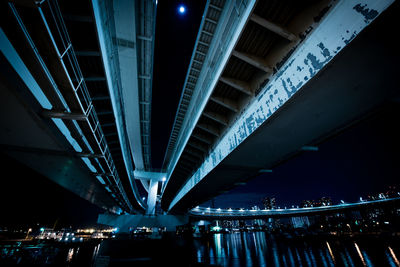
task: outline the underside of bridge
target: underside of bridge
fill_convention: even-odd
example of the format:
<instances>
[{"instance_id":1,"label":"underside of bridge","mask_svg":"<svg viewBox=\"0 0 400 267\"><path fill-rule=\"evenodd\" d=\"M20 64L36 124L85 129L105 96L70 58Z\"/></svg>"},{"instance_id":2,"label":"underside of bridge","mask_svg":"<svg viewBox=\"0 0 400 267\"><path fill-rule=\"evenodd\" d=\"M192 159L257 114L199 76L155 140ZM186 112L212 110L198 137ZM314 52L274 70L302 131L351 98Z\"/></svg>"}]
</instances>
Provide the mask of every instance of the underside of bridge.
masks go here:
<instances>
[{"instance_id":1,"label":"underside of bridge","mask_svg":"<svg viewBox=\"0 0 400 267\"><path fill-rule=\"evenodd\" d=\"M390 3L368 3L317 1L300 2L284 1L259 1L252 6L251 2L241 11L245 18L237 39L230 47L220 49L218 41L225 36L215 35L220 38L211 43L204 65L196 66L198 54L194 51L181 102L181 107L190 87L194 88L182 125L178 121L181 116L179 108L170 142L169 151L164 162L171 175L163 192L162 203L163 209L179 213L184 212L261 174L272 171L274 167L309 148L314 148L323 141L366 117L397 98L399 94L393 62L398 62L399 54L392 39L385 29L387 25L395 24L398 5L394 5L378 16ZM201 70L198 80L192 80L197 67ZM198 36L198 46L202 45L203 27ZM213 68L218 62L222 62L219 68ZM360 28L352 27L359 22ZM373 75L365 75L373 70ZM224 21L229 19L221 15ZM178 138L173 134L179 132Z\"/></svg>"},{"instance_id":2,"label":"underside of bridge","mask_svg":"<svg viewBox=\"0 0 400 267\"><path fill-rule=\"evenodd\" d=\"M0 82L1 116L0 147L2 151L69 190L114 214L154 214L157 196L163 210L171 214L180 214L263 173L271 172L274 167L308 149L317 147L321 142L365 118L399 97L396 68L400 55L392 34L388 34L388 25L397 25L398 3L391 0L344 0L340 1L320 0L295 1L285 0L260 1L252 0L235 1L207 0L164 160L163 171L152 171L150 150L151 110L156 1L149 0L131 1L125 0L21 1L1 2L0 57ZM148 194L147 204L143 201L136 184L139 180ZM159 217L166 221L173 217Z\"/></svg>"},{"instance_id":3,"label":"underside of bridge","mask_svg":"<svg viewBox=\"0 0 400 267\"><path fill-rule=\"evenodd\" d=\"M1 150L62 186L110 212L142 213L147 208L139 193L133 173L134 169L147 170L151 168L150 155L150 135L151 89L155 17L155 1L60 1L50 0L46 1L2 1L1 6L1 75L2 113Z\"/></svg>"},{"instance_id":4,"label":"underside of bridge","mask_svg":"<svg viewBox=\"0 0 400 267\"><path fill-rule=\"evenodd\" d=\"M231 127L251 100L256 98L261 89L285 62L290 54L312 28L330 7L331 3L327 1L247 1L247 5L236 5L228 1L216 2L211 1L210 5L206 7L206 16L203 20L182 96L164 163L166 168L173 170L170 180L165 189L163 196L163 207L167 210L169 204L189 177L197 170L227 130ZM220 62L230 38L236 38L234 48L225 63L222 73L213 87L203 110L196 110L200 115L186 144L177 144L177 133L183 136L190 130L181 126L184 116L190 116L186 112L189 101L197 101L196 105L191 104L194 111L196 106L200 106L200 99L192 99L193 92L196 87L207 87L215 74L208 66L216 67L211 65L213 61ZM239 165L233 172L242 175ZM178 145L185 146L180 156ZM199 80L200 72L203 68L204 75ZM178 161L174 163L174 158L179 157ZM236 36L232 28L237 30Z\"/></svg>"}]
</instances>

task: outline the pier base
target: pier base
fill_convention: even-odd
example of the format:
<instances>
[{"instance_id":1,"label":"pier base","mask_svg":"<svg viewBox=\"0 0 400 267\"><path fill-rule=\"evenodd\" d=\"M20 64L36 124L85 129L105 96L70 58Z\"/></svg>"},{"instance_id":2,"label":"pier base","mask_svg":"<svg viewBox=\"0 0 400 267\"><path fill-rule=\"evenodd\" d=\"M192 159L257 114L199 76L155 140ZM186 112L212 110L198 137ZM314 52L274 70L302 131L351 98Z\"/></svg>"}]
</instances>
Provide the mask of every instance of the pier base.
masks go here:
<instances>
[{"instance_id":1,"label":"pier base","mask_svg":"<svg viewBox=\"0 0 400 267\"><path fill-rule=\"evenodd\" d=\"M184 215L128 215L100 214L97 221L98 223L107 225L119 228L119 232L125 233L129 233L129 228L132 227L134 228L139 227L164 228L165 227L167 231L175 231L177 226L184 225L189 223L189 217Z\"/></svg>"}]
</instances>

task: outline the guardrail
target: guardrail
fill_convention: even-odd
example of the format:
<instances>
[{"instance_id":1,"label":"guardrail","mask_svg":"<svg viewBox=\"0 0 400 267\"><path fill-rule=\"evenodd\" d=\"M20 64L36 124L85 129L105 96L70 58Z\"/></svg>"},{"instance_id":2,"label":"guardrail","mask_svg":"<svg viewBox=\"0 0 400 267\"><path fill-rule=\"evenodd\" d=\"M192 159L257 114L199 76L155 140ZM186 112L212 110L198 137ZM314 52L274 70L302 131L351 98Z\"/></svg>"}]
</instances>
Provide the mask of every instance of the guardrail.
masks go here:
<instances>
[{"instance_id":1,"label":"guardrail","mask_svg":"<svg viewBox=\"0 0 400 267\"><path fill-rule=\"evenodd\" d=\"M103 132L94 107L91 100L85 81L80 69L72 44L69 38L67 30L60 11L57 1L46 0L37 3L37 7L51 39L54 48L58 55L59 59L70 82L76 100L80 107L81 111L85 116L85 121L89 127L96 142L95 144L100 151L104 158L108 168L109 177L113 179L109 182L115 186L114 193L120 196L131 212L132 207L123 188L115 166Z\"/></svg>"},{"instance_id":2,"label":"guardrail","mask_svg":"<svg viewBox=\"0 0 400 267\"><path fill-rule=\"evenodd\" d=\"M58 62L60 63L69 82L70 86L61 91L51 75L49 70L40 55L26 27L21 18L16 6L12 3L8 4L13 13L42 66L48 78L52 84L52 88L55 92L57 97L56 102L61 104L64 111L59 112L50 110L45 110L44 114L52 118L52 112L56 114L53 118L72 120L72 123L67 127L69 131L73 131L79 134L90 153L81 153L83 158L93 158L98 165L98 169L102 171L101 176L107 177L107 181L111 190L108 190L119 205L128 211L132 211L132 206L123 187L115 166L103 132L94 107L91 100L85 81L80 69L77 59L58 5L57 1L53 0L45 0L35 2L36 6L51 42L51 45L58 57ZM73 102L69 105L74 105L73 112L67 103L66 98L67 94L70 100L72 95ZM104 160L105 165L100 163L98 154ZM89 133L85 135L83 130L90 129ZM98 173L93 173L94 177ZM106 172L103 167L108 170Z\"/></svg>"}]
</instances>

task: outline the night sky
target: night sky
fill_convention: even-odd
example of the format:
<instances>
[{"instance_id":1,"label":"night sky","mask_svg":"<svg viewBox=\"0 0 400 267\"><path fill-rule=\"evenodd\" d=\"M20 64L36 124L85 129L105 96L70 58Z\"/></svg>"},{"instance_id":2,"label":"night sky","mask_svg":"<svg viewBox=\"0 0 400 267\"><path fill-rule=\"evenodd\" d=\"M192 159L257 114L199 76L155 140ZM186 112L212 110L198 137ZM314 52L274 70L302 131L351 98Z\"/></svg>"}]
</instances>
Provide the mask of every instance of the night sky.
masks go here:
<instances>
[{"instance_id":1,"label":"night sky","mask_svg":"<svg viewBox=\"0 0 400 267\"><path fill-rule=\"evenodd\" d=\"M330 197L335 204L341 201L356 202L361 197L365 198L369 195L387 191L388 187L392 185L399 187L400 159L399 153L400 149L400 128L395 126L398 122L400 111L400 103L388 103L379 112L324 142L319 147L319 151L308 151L302 153L274 168L272 173L264 174L233 190L214 199L215 207L227 208L232 207L250 208L253 204L262 206L262 197L275 197L278 205L282 207L296 205L300 205L301 200L317 200L322 197ZM212 206L210 201L201 206Z\"/></svg>"},{"instance_id":2,"label":"night sky","mask_svg":"<svg viewBox=\"0 0 400 267\"><path fill-rule=\"evenodd\" d=\"M151 127L152 135L151 143L152 147L152 162L153 168L161 168L163 162L166 149L172 128L179 101L195 43L206 1L177 1L166 0L158 2L157 10L155 52L153 75L152 104L152 123ZM177 8L182 4L186 6L186 12L180 15Z\"/></svg>"},{"instance_id":3,"label":"night sky","mask_svg":"<svg viewBox=\"0 0 400 267\"><path fill-rule=\"evenodd\" d=\"M274 168L272 173L259 176L245 185L239 186L230 192L215 198L215 207L226 207L247 208L253 205L261 205L262 198L266 196L276 197L279 207L297 205L304 199L317 199L323 196L330 196L334 202L343 201L356 201L362 196L383 191L390 185L398 184L400 169L399 155L400 147L400 129L396 127L400 113L400 103L389 103L381 111L321 144L318 152L304 152ZM203 12L205 1L187 1L185 15L178 15L178 6L186 1L173 1L159 0L157 10L156 38L155 48L152 116L152 161L154 169L161 167L187 70ZM101 209L80 198L26 167L1 154L2 184L0 188L0 197L2 214L0 224L13 224L23 222L34 224L38 223L52 226L57 219L60 226L73 226L94 224ZM209 202L202 206L210 206Z\"/></svg>"}]
</instances>

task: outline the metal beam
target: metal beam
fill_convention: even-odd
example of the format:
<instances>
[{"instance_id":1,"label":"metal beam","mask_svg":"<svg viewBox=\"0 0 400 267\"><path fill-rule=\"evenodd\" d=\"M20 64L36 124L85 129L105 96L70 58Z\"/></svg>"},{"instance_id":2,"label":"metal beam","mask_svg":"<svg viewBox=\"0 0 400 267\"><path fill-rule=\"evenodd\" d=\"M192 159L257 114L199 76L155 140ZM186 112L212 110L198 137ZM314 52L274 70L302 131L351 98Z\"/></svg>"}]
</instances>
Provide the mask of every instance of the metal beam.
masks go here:
<instances>
[{"instance_id":1,"label":"metal beam","mask_svg":"<svg viewBox=\"0 0 400 267\"><path fill-rule=\"evenodd\" d=\"M217 113L208 111L204 111L206 112L203 112L203 115L208 118L214 120L214 121L219 123L225 126L229 125L228 124L228 121L226 117Z\"/></svg>"},{"instance_id":2,"label":"metal beam","mask_svg":"<svg viewBox=\"0 0 400 267\"><path fill-rule=\"evenodd\" d=\"M202 160L202 159L198 157L192 157L194 156L190 154L185 151L187 153L183 154L182 153L182 158L191 162L195 164L198 164L200 160L201 162Z\"/></svg>"},{"instance_id":3,"label":"metal beam","mask_svg":"<svg viewBox=\"0 0 400 267\"><path fill-rule=\"evenodd\" d=\"M194 52L200 55L205 56L206 56L206 54L200 51L199 51Z\"/></svg>"},{"instance_id":4,"label":"metal beam","mask_svg":"<svg viewBox=\"0 0 400 267\"><path fill-rule=\"evenodd\" d=\"M232 55L238 58L255 67L267 73L271 73L272 71L271 67L268 66L268 65L263 59L256 56L234 50L232 53Z\"/></svg>"},{"instance_id":5,"label":"metal beam","mask_svg":"<svg viewBox=\"0 0 400 267\"><path fill-rule=\"evenodd\" d=\"M213 144L212 143L212 141L210 139L203 135L198 133L194 133L193 132L192 137L200 141L209 145Z\"/></svg>"},{"instance_id":6,"label":"metal beam","mask_svg":"<svg viewBox=\"0 0 400 267\"><path fill-rule=\"evenodd\" d=\"M186 173L191 173L193 172L193 168L191 168L187 165L186 164L188 163L186 163L180 162L182 163L178 166L177 171L178 169L188 172Z\"/></svg>"},{"instance_id":7,"label":"metal beam","mask_svg":"<svg viewBox=\"0 0 400 267\"><path fill-rule=\"evenodd\" d=\"M233 101L229 99L216 96L213 96L209 98L216 103L223 106L232 111L236 113L239 111L236 103Z\"/></svg>"},{"instance_id":8,"label":"metal beam","mask_svg":"<svg viewBox=\"0 0 400 267\"><path fill-rule=\"evenodd\" d=\"M211 23L216 24L217 24L217 21L213 20L209 18L205 18L204 20Z\"/></svg>"},{"instance_id":9,"label":"metal beam","mask_svg":"<svg viewBox=\"0 0 400 267\"><path fill-rule=\"evenodd\" d=\"M246 82L238 80L232 78L226 77L221 76L219 80L224 83L241 92L249 96L253 94L251 90L250 91L250 86Z\"/></svg>"},{"instance_id":10,"label":"metal beam","mask_svg":"<svg viewBox=\"0 0 400 267\"><path fill-rule=\"evenodd\" d=\"M219 136L219 130L214 127L210 125L207 125L202 123L198 123L196 126L201 129L217 137Z\"/></svg>"},{"instance_id":11,"label":"metal beam","mask_svg":"<svg viewBox=\"0 0 400 267\"><path fill-rule=\"evenodd\" d=\"M140 179L158 181L164 181L165 177L166 179L167 174L163 172L152 172L148 171L134 170L133 172L135 179Z\"/></svg>"},{"instance_id":12,"label":"metal beam","mask_svg":"<svg viewBox=\"0 0 400 267\"><path fill-rule=\"evenodd\" d=\"M0 144L0 150L11 151L16 151L29 153L40 154L46 154L60 156L68 156L82 158L80 157L93 158L102 158L103 156L104 155L87 152L80 152L72 151L58 150L41 148L33 147L18 146L10 145Z\"/></svg>"},{"instance_id":13,"label":"metal beam","mask_svg":"<svg viewBox=\"0 0 400 267\"><path fill-rule=\"evenodd\" d=\"M188 154L192 155L199 158L200 159L204 158L203 157L203 153L200 152L192 149L188 147L186 147L185 150Z\"/></svg>"},{"instance_id":14,"label":"metal beam","mask_svg":"<svg viewBox=\"0 0 400 267\"><path fill-rule=\"evenodd\" d=\"M263 18L255 14L252 14L250 18L252 21L275 33L281 36L290 41L294 41L297 40L297 37L292 33L283 27L278 25Z\"/></svg>"},{"instance_id":15,"label":"metal beam","mask_svg":"<svg viewBox=\"0 0 400 267\"><path fill-rule=\"evenodd\" d=\"M213 36L214 34L205 30L202 30L201 32L210 36Z\"/></svg>"},{"instance_id":16,"label":"metal beam","mask_svg":"<svg viewBox=\"0 0 400 267\"><path fill-rule=\"evenodd\" d=\"M138 34L137 39L147 41L152 42L153 40L152 36L148 36L150 37L146 36L139 35Z\"/></svg>"},{"instance_id":17,"label":"metal beam","mask_svg":"<svg viewBox=\"0 0 400 267\"><path fill-rule=\"evenodd\" d=\"M85 114L77 113L73 113L61 111L51 110L44 109L41 113L41 114L43 117L52 118L57 118L71 120L79 120L83 121L86 120L87 116Z\"/></svg>"},{"instance_id":18,"label":"metal beam","mask_svg":"<svg viewBox=\"0 0 400 267\"><path fill-rule=\"evenodd\" d=\"M214 9L216 9L216 10L221 12L222 10L222 8L212 4L209 4L209 8L210 7Z\"/></svg>"},{"instance_id":19,"label":"metal beam","mask_svg":"<svg viewBox=\"0 0 400 267\"><path fill-rule=\"evenodd\" d=\"M198 41L198 45L199 44L203 45L207 47L210 45L207 43L202 41Z\"/></svg>"},{"instance_id":20,"label":"metal beam","mask_svg":"<svg viewBox=\"0 0 400 267\"><path fill-rule=\"evenodd\" d=\"M183 161L182 161L178 164L180 165L176 165L180 168L182 168L188 171L193 172L194 168L192 167L195 167L191 164L187 162Z\"/></svg>"},{"instance_id":21,"label":"metal beam","mask_svg":"<svg viewBox=\"0 0 400 267\"><path fill-rule=\"evenodd\" d=\"M191 147L201 151L204 153L208 152L207 151L207 149L202 145L197 142L190 141L192 142L188 142L187 145L191 146Z\"/></svg>"}]
</instances>

